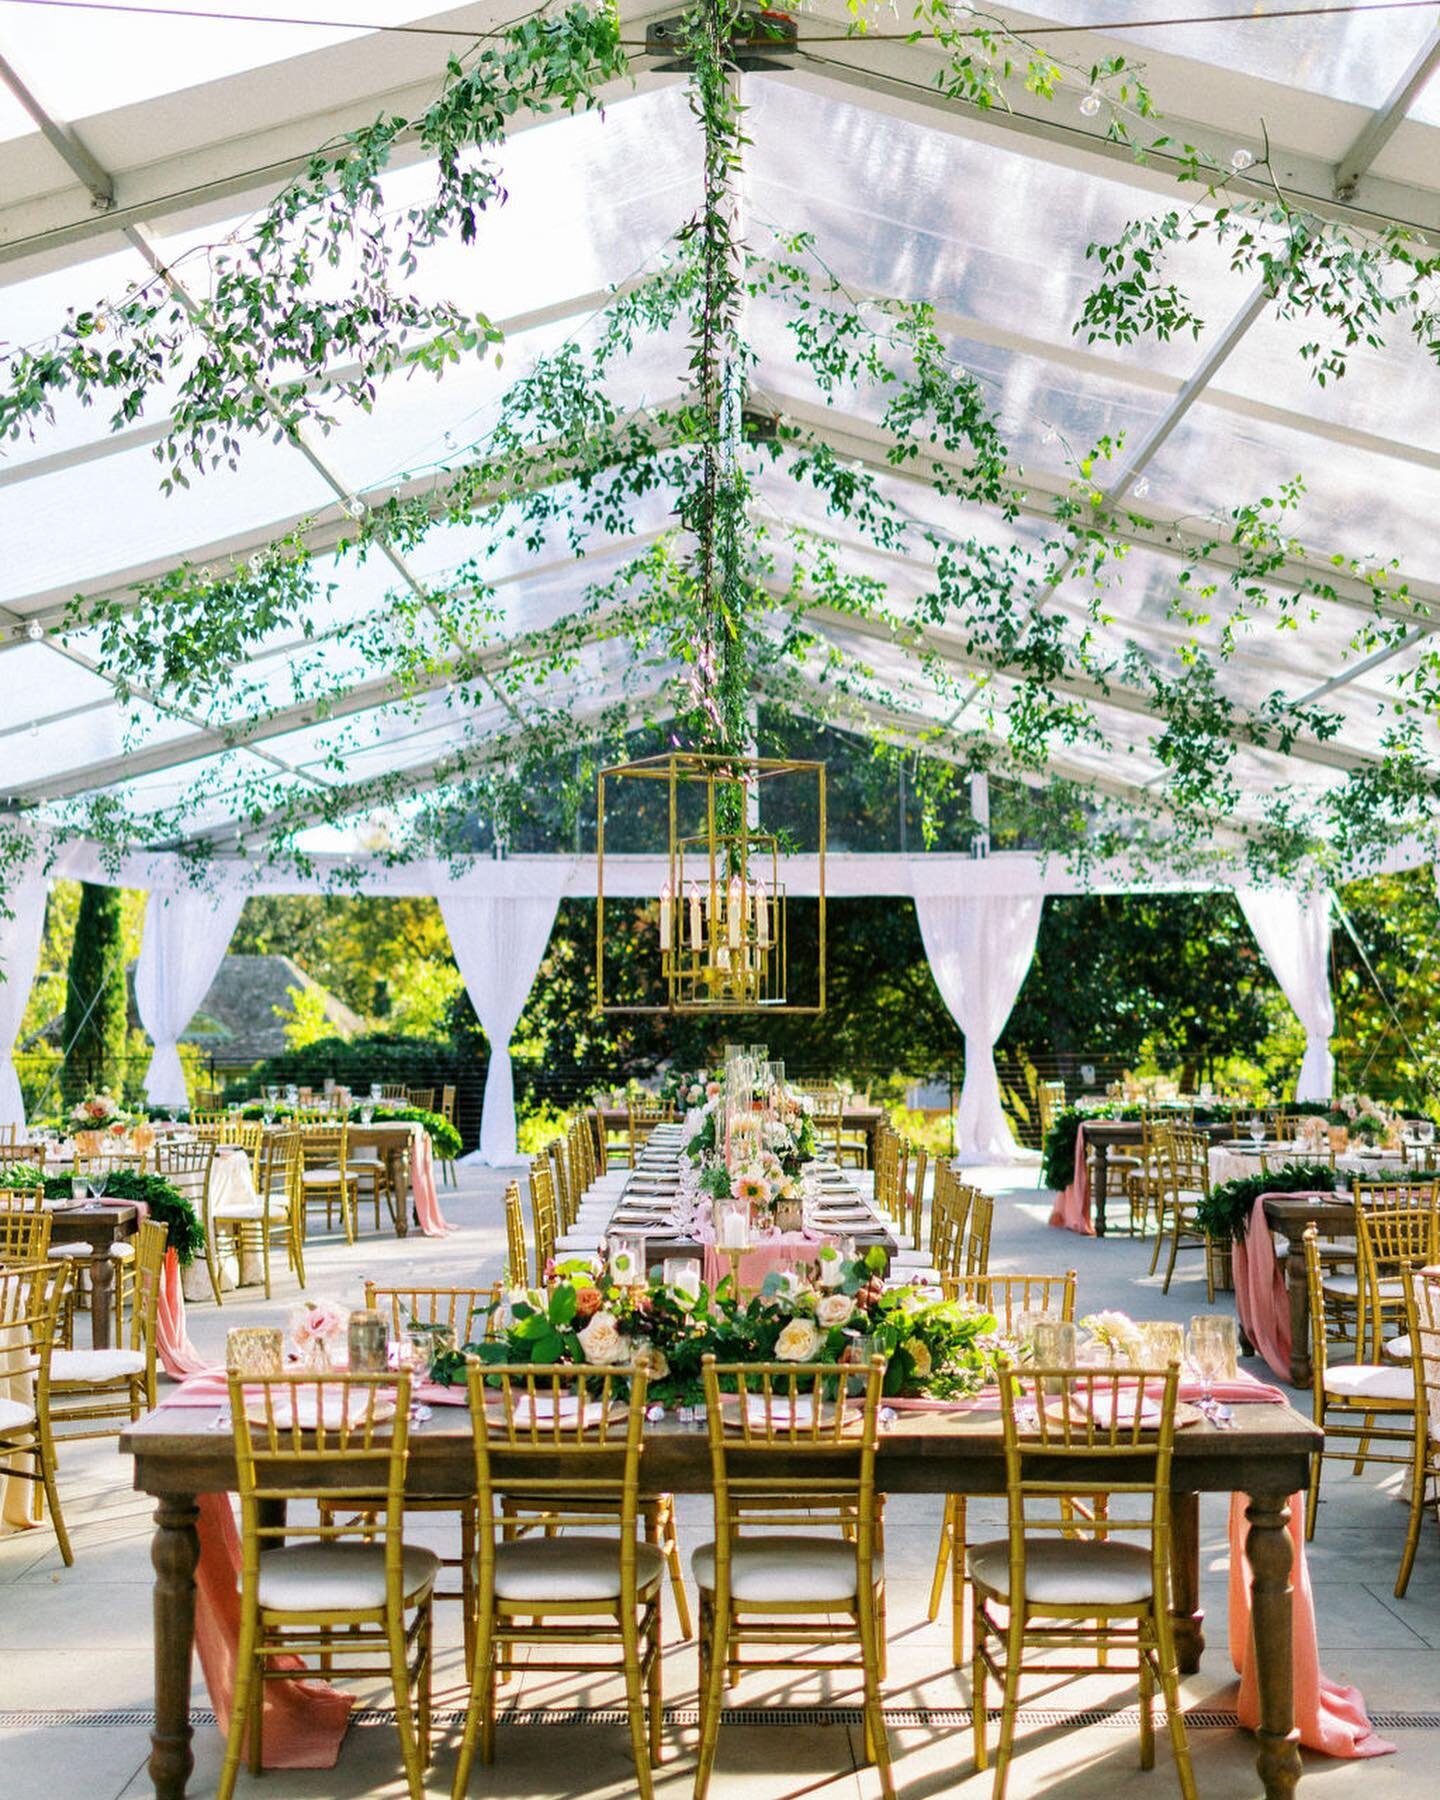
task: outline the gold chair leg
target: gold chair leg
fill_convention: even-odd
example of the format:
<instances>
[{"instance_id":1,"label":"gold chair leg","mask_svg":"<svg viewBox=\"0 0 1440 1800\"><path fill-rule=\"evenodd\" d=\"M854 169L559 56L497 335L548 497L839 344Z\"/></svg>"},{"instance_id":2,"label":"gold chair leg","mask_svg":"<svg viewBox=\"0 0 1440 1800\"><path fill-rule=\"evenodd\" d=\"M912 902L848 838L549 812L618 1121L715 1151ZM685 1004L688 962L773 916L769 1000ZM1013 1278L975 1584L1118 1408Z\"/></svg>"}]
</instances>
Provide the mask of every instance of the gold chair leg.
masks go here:
<instances>
[{"instance_id":1,"label":"gold chair leg","mask_svg":"<svg viewBox=\"0 0 1440 1800\"><path fill-rule=\"evenodd\" d=\"M1023 1649L1023 1616L1013 1611L1008 1614L1006 1637L1006 1656L999 1739L997 1746L992 1800L1004 1800L1010 1762L1012 1758L1017 1716Z\"/></svg>"},{"instance_id":2,"label":"gold chair leg","mask_svg":"<svg viewBox=\"0 0 1440 1800\"><path fill-rule=\"evenodd\" d=\"M626 1690L628 1721L636 1774L636 1786L641 1800L654 1800L654 1794L648 1724L647 1700L640 1662L638 1631L634 1615L631 1611L620 1618L623 1652L623 1670Z\"/></svg>"},{"instance_id":3,"label":"gold chair leg","mask_svg":"<svg viewBox=\"0 0 1440 1800\"><path fill-rule=\"evenodd\" d=\"M397 1725L410 1800L425 1800L423 1768L421 1763L412 1708L403 1621L398 1618L388 1619L386 1628Z\"/></svg>"},{"instance_id":4,"label":"gold chair leg","mask_svg":"<svg viewBox=\"0 0 1440 1800\"><path fill-rule=\"evenodd\" d=\"M701 1710L702 1726L694 1789L694 1800L705 1800L709 1788L717 1747L728 1649L729 1615L728 1599L717 1594L710 1608L711 1626L708 1653L708 1667Z\"/></svg>"},{"instance_id":5,"label":"gold chair leg","mask_svg":"<svg viewBox=\"0 0 1440 1800\"><path fill-rule=\"evenodd\" d=\"M1153 1617L1161 1684L1167 1715L1167 1722L1182 1800L1197 1800L1196 1787L1181 1703L1176 1653L1171 1618L1160 1606Z\"/></svg>"},{"instance_id":6,"label":"gold chair leg","mask_svg":"<svg viewBox=\"0 0 1440 1800\"><path fill-rule=\"evenodd\" d=\"M926 1616L932 1624L937 1620L944 1591L946 1570L951 1556L954 1552L954 1540L952 1518L953 1496L947 1495L944 1502L941 1527Z\"/></svg>"},{"instance_id":7,"label":"gold chair leg","mask_svg":"<svg viewBox=\"0 0 1440 1800\"><path fill-rule=\"evenodd\" d=\"M950 1497L952 1549L951 1595L952 1659L953 1667L962 1668L965 1663L965 1629L967 1572L966 1555L967 1503L963 1494Z\"/></svg>"},{"instance_id":8,"label":"gold chair leg","mask_svg":"<svg viewBox=\"0 0 1440 1800\"><path fill-rule=\"evenodd\" d=\"M1403 1598L1410 1578L1421 1535L1428 1470L1428 1465L1425 1422L1423 1417L1417 1421L1415 1450L1411 1468L1411 1490L1407 1530L1400 1568L1394 1590L1396 1598Z\"/></svg>"},{"instance_id":9,"label":"gold chair leg","mask_svg":"<svg viewBox=\"0 0 1440 1800\"><path fill-rule=\"evenodd\" d=\"M881 1641L875 1594L858 1596L866 1732L871 1760L875 1763L884 1800L895 1800L889 1746L885 1727L879 1679Z\"/></svg>"},{"instance_id":10,"label":"gold chair leg","mask_svg":"<svg viewBox=\"0 0 1440 1800\"><path fill-rule=\"evenodd\" d=\"M1139 1705L1140 1768L1146 1771L1153 1769L1155 1760L1155 1745L1153 1712L1154 1672L1148 1651L1142 1643L1138 1665Z\"/></svg>"},{"instance_id":11,"label":"gold chair leg","mask_svg":"<svg viewBox=\"0 0 1440 1800\"><path fill-rule=\"evenodd\" d=\"M983 1655L984 1627L981 1599L972 1589L972 1723L975 1767L977 1772L984 1772L988 1765L987 1730L988 1725L987 1666Z\"/></svg>"},{"instance_id":12,"label":"gold chair leg","mask_svg":"<svg viewBox=\"0 0 1440 1800\"><path fill-rule=\"evenodd\" d=\"M231 1717L217 1792L217 1800L231 1800L245 1748L251 1706L256 1697L257 1675L256 1660L257 1620L247 1612L242 1618L235 1665L236 1675Z\"/></svg>"}]
</instances>

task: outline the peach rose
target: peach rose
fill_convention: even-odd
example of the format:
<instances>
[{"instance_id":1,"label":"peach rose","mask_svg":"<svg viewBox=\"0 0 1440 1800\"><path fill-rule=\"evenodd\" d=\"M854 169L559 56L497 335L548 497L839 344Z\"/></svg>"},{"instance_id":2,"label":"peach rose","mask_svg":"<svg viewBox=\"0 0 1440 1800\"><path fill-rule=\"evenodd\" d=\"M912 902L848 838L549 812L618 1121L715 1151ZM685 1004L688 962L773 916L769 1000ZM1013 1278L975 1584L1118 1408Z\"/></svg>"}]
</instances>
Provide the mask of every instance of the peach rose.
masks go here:
<instances>
[{"instance_id":1,"label":"peach rose","mask_svg":"<svg viewBox=\"0 0 1440 1800\"><path fill-rule=\"evenodd\" d=\"M821 1327L828 1330L846 1325L854 1313L854 1302L849 1296L837 1293L829 1293L820 1298L816 1305L816 1320Z\"/></svg>"},{"instance_id":2,"label":"peach rose","mask_svg":"<svg viewBox=\"0 0 1440 1800\"><path fill-rule=\"evenodd\" d=\"M612 1365L630 1361L630 1346L619 1330L615 1315L605 1311L597 1311L588 1324L577 1336L587 1362L597 1366Z\"/></svg>"}]
</instances>

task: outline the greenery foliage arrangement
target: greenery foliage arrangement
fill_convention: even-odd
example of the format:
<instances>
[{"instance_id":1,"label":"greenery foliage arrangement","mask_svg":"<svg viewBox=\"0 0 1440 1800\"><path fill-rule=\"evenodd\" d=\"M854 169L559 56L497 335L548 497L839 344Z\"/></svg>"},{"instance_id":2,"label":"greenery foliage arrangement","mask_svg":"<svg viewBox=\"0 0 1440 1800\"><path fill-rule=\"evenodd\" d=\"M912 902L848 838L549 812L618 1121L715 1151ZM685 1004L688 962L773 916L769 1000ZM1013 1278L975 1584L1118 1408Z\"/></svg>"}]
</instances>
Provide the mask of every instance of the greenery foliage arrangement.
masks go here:
<instances>
[{"instance_id":1,"label":"greenery foliage arrangement","mask_svg":"<svg viewBox=\"0 0 1440 1800\"><path fill-rule=\"evenodd\" d=\"M771 28L741 0L694 0L676 43L702 148L702 199L663 257L616 291L590 324L538 358L506 390L484 435L395 486L345 503L338 549L332 520L304 519L248 558L218 567L183 563L119 596L75 600L62 627L96 634L103 666L138 722L141 693L187 711L264 721L275 704L248 672L248 657L281 627L311 638L313 654L294 674L317 718L338 714L324 785L218 756L175 805L144 810L117 791L40 808L45 821L110 848L178 841L202 881L214 842L189 824L195 806L218 800L256 863L309 871L302 832L394 806L406 815L387 857L465 855L479 815L504 836L517 797L561 764L578 795L597 759L635 728L669 720L698 746L740 743L754 697L1025 785L1049 774L1035 838L1082 869L1102 855L1283 877L1373 866L1397 839L1440 817L1424 736L1440 705L1440 664L1424 656L1388 670L1380 750L1353 756L1333 786L1282 781L1247 795L1236 762L1242 749L1334 746L1346 717L1332 702L1238 693L1225 676L1257 631L1305 632L1322 611L1351 611L1342 660L1401 646L1428 618L1393 559L1297 541L1298 478L1237 502L1184 544L1159 605L1174 654L1148 656L1109 630L1108 583L1151 518L1135 504L1119 437L1067 449L1070 475L1042 518L985 390L924 301L855 293L807 230L742 220L735 193L748 142L736 60ZM261 439L329 429L373 406L389 382L477 366L502 335L484 310L427 297L426 255L448 239L467 245L506 195L500 154L518 113L583 113L633 68L613 7L572 3L513 24L448 62L440 95L416 117L384 117L315 154L234 243L209 248L197 294L174 268L71 316L51 340L13 352L0 373L0 436L39 435L66 402L105 406L117 430L168 409L154 448L167 489L238 464ZM1109 141L1193 184L1196 197L1090 247L1096 278L1078 322L1088 340L1119 344L1198 333L1206 323L1178 273L1186 246L1205 239L1262 286L1276 315L1306 323L1302 355L1319 383L1345 379L1350 346L1405 331L1437 358L1433 255L1393 226L1362 234L1293 201L1265 156L1243 171L1171 142L1137 70L1118 55L1095 67L1067 63L1010 28L920 0L911 23L939 52L938 89L971 108L1002 107L1015 83L1039 100L1093 94ZM578 604L549 625L509 638L494 560L507 548L581 558L625 529L639 502L660 495L673 522L597 572ZM317 632L332 552L339 568L409 553L454 526L482 546L442 580L402 582L378 612ZM339 718L358 671L392 691L380 709L445 723L448 746L431 766L352 778L346 756L365 726ZM1112 706L1143 715L1163 779L1150 788L1091 775ZM759 394L746 318L763 305L820 416ZM629 359L679 338L689 346L675 396L636 409L619 398ZM592 711L547 705L547 692L620 640L628 647L617 694ZM397 208L383 201L395 146L414 141L431 164L431 187ZM905 559L918 591L904 604L843 550L845 537L870 557ZM866 416L880 428L873 455L840 455L827 424ZM942 498L951 527L939 529L894 496L897 472ZM900 646L915 680L885 673L859 641ZM802 495L827 523L802 527L774 492ZM1037 529L998 548L990 525L1022 515ZM1072 616L1046 603L1060 582L1083 597ZM857 4L851 30L870 31L873 8ZM0 860L19 854L8 826Z\"/></svg>"},{"instance_id":2,"label":"greenery foliage arrangement","mask_svg":"<svg viewBox=\"0 0 1440 1800\"><path fill-rule=\"evenodd\" d=\"M1199 1227L1210 1236L1219 1239L1237 1239L1245 1236L1256 1199L1265 1194L1303 1192L1334 1193L1340 1179L1328 1163L1301 1162L1288 1162L1266 1173L1237 1178L1214 1186L1209 1194L1203 1197L1195 1213Z\"/></svg>"},{"instance_id":3,"label":"greenery foliage arrangement","mask_svg":"<svg viewBox=\"0 0 1440 1800\"><path fill-rule=\"evenodd\" d=\"M175 1250L181 1266L188 1266L205 1249L204 1225L190 1200L161 1177L141 1174L131 1170L116 1170L105 1176L104 1198L110 1201L139 1201L148 1208L150 1216L167 1227L170 1248ZM42 1187L48 1199L69 1199L73 1187L70 1175L47 1177L33 1164L19 1163L0 1168L0 1188L27 1189Z\"/></svg>"}]
</instances>

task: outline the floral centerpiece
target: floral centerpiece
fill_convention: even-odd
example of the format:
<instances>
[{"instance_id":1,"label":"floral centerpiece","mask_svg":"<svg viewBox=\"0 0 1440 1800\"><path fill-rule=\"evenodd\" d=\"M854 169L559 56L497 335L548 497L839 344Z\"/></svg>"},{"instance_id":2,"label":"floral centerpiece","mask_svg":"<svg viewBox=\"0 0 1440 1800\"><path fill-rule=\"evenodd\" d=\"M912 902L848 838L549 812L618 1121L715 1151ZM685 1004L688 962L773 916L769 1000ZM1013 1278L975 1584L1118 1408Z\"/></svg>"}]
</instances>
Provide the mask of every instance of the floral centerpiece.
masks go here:
<instances>
[{"instance_id":1,"label":"floral centerpiece","mask_svg":"<svg viewBox=\"0 0 1440 1800\"><path fill-rule=\"evenodd\" d=\"M310 1368L322 1370L330 1367L338 1360L334 1354L335 1346L347 1338L350 1311L335 1300L318 1299L306 1303L292 1311L289 1322L291 1340L302 1364Z\"/></svg>"},{"instance_id":2,"label":"floral centerpiece","mask_svg":"<svg viewBox=\"0 0 1440 1800\"><path fill-rule=\"evenodd\" d=\"M687 1111L701 1107L719 1091L719 1085L712 1076L703 1071L688 1071L672 1068L665 1072L660 1085L659 1096L661 1102L679 1111Z\"/></svg>"},{"instance_id":3,"label":"floral centerpiece","mask_svg":"<svg viewBox=\"0 0 1440 1800\"><path fill-rule=\"evenodd\" d=\"M1116 1310L1107 1310L1083 1317L1080 1321L1081 1327L1090 1334L1090 1338L1111 1361L1121 1361L1134 1364L1144 1361L1145 1338L1139 1327L1127 1314Z\"/></svg>"},{"instance_id":4,"label":"floral centerpiece","mask_svg":"<svg viewBox=\"0 0 1440 1800\"><path fill-rule=\"evenodd\" d=\"M1347 1094L1337 1099L1328 1116L1330 1124L1346 1128L1351 1138L1374 1144L1383 1144L1390 1138L1395 1126L1395 1115L1381 1103L1366 1095Z\"/></svg>"},{"instance_id":5,"label":"floral centerpiece","mask_svg":"<svg viewBox=\"0 0 1440 1800\"><path fill-rule=\"evenodd\" d=\"M104 1091L97 1091L84 1097L72 1107L68 1116L70 1124L77 1129L92 1131L103 1131L128 1124L128 1115L114 1096Z\"/></svg>"},{"instance_id":6,"label":"floral centerpiece","mask_svg":"<svg viewBox=\"0 0 1440 1800\"><path fill-rule=\"evenodd\" d=\"M713 1291L700 1282L671 1286L655 1279L642 1286L614 1284L607 1272L564 1263L546 1290L516 1289L507 1296L484 1339L436 1357L431 1373L441 1382L459 1381L468 1354L486 1363L587 1364L600 1368L641 1361L649 1368L651 1400L664 1406L697 1404L702 1395L701 1364L707 1354L723 1362L783 1361L855 1365L878 1353L887 1360L883 1391L889 1396L961 1397L978 1389L993 1365L996 1321L990 1313L910 1287L886 1288L881 1278L883 1255L875 1250L824 1275L825 1286L795 1272L771 1273L759 1293L738 1295L728 1277Z\"/></svg>"}]
</instances>

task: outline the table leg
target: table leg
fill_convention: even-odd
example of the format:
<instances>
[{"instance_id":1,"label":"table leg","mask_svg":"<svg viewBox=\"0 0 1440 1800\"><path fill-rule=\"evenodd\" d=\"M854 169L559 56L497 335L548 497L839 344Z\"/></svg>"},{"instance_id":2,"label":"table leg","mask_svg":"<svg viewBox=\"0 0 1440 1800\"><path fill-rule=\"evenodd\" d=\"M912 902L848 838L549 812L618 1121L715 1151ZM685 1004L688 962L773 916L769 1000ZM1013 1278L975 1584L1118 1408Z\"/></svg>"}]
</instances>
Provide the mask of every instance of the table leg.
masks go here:
<instances>
[{"instance_id":1,"label":"table leg","mask_svg":"<svg viewBox=\"0 0 1440 1800\"><path fill-rule=\"evenodd\" d=\"M1204 1649L1203 1621L1204 1613L1199 1603L1200 1559L1199 1496L1193 1491L1172 1494L1171 1551L1172 1615L1179 1668L1182 1674L1194 1674L1199 1670Z\"/></svg>"},{"instance_id":2,"label":"table leg","mask_svg":"<svg viewBox=\"0 0 1440 1800\"><path fill-rule=\"evenodd\" d=\"M1302 1243L1292 1239L1292 1246L1286 1260L1286 1279L1291 1328L1290 1381L1293 1386L1307 1388L1311 1386L1310 1324L1307 1278Z\"/></svg>"},{"instance_id":3,"label":"table leg","mask_svg":"<svg viewBox=\"0 0 1440 1800\"><path fill-rule=\"evenodd\" d=\"M409 1149L398 1149L391 1152L391 1176L396 1208L395 1221L397 1237L404 1238L408 1236L411 1201L409 1178Z\"/></svg>"},{"instance_id":4,"label":"table leg","mask_svg":"<svg viewBox=\"0 0 1440 1800\"><path fill-rule=\"evenodd\" d=\"M1301 1773L1293 1690L1293 1589L1290 1580L1294 1553L1289 1532L1290 1497L1280 1494L1255 1494L1248 1497L1246 1554L1251 1568L1252 1629L1258 1690L1257 1767L1266 1800L1291 1800Z\"/></svg>"},{"instance_id":5,"label":"table leg","mask_svg":"<svg viewBox=\"0 0 1440 1800\"><path fill-rule=\"evenodd\" d=\"M1100 1142L1095 1145L1095 1178L1092 1196L1092 1219L1097 1237L1106 1236L1106 1224L1108 1177L1108 1147L1106 1143Z\"/></svg>"},{"instance_id":6,"label":"table leg","mask_svg":"<svg viewBox=\"0 0 1440 1800\"><path fill-rule=\"evenodd\" d=\"M182 1800L194 1762L189 1711L195 1612L195 1571L199 1555L198 1508L194 1495L167 1494L159 1496L155 1516L156 1529L152 1545L152 1562L156 1576L154 1595L154 1649L155 1715L149 1771L158 1800Z\"/></svg>"},{"instance_id":7,"label":"table leg","mask_svg":"<svg viewBox=\"0 0 1440 1800\"><path fill-rule=\"evenodd\" d=\"M92 1346L95 1350L109 1349L111 1342L113 1299L113 1262L105 1247L88 1265L91 1283L91 1324Z\"/></svg>"}]
</instances>

